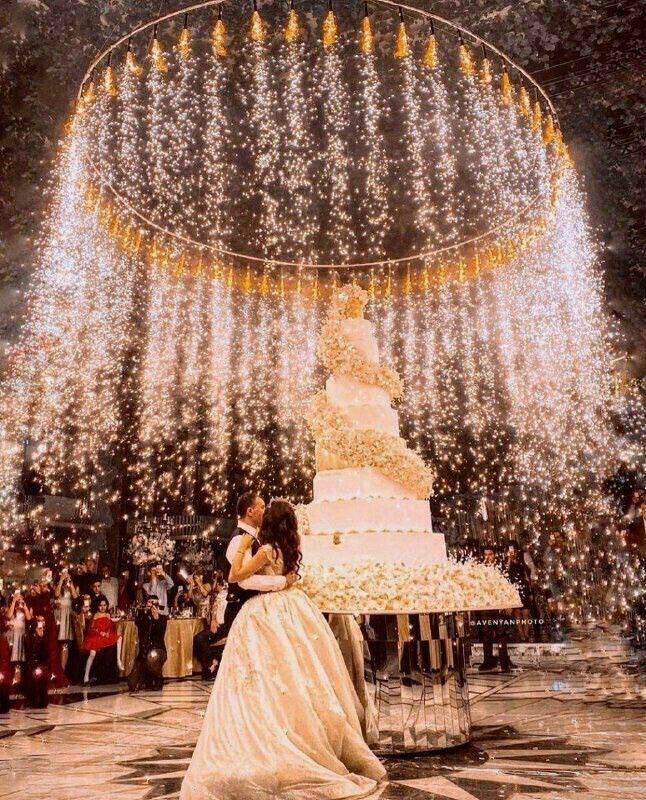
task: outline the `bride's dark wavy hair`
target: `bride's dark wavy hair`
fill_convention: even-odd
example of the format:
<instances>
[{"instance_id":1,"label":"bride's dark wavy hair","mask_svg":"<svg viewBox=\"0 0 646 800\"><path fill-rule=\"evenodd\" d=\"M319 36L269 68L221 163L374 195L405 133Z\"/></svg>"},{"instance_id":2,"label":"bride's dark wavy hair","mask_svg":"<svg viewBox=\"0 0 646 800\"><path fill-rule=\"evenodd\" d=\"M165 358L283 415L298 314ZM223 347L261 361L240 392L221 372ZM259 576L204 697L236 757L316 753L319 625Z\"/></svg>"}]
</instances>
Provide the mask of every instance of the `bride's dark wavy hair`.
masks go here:
<instances>
[{"instance_id":1,"label":"bride's dark wavy hair","mask_svg":"<svg viewBox=\"0 0 646 800\"><path fill-rule=\"evenodd\" d=\"M270 544L276 556L282 555L285 573L293 572L298 574L302 558L297 520L294 509L290 503L284 500L274 499L265 510L258 538L260 544Z\"/></svg>"}]
</instances>

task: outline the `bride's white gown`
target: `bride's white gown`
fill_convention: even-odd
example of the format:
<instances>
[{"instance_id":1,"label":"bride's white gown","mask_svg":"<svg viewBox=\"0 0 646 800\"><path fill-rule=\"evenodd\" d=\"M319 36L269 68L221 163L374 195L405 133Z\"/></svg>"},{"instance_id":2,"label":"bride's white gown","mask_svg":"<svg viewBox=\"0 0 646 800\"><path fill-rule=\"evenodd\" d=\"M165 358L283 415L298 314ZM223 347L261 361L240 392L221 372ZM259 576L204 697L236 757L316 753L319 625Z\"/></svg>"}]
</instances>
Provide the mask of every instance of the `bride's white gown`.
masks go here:
<instances>
[{"instance_id":1,"label":"bride's white gown","mask_svg":"<svg viewBox=\"0 0 646 800\"><path fill-rule=\"evenodd\" d=\"M288 590L259 594L246 602L233 623L205 716L203 726L181 789L180 800L336 800L370 796L385 775L385 769L363 740L361 729L362 710L337 643L323 615L302 591L295 587ZM271 546L265 545L271 562L263 571L270 574L283 574L282 561L273 559Z\"/></svg>"}]
</instances>

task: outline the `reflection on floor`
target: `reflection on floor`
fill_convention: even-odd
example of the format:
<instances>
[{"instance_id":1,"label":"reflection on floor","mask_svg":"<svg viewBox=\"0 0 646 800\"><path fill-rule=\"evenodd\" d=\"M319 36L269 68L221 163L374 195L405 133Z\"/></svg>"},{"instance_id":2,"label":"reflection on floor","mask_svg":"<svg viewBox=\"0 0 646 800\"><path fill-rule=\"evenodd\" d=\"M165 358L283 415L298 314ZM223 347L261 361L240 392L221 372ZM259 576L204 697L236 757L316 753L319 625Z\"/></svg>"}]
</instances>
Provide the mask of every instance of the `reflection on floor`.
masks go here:
<instances>
[{"instance_id":1,"label":"reflection on floor","mask_svg":"<svg viewBox=\"0 0 646 800\"><path fill-rule=\"evenodd\" d=\"M474 740L469 746L432 756L386 760L390 783L376 795L383 800L540 800L566 800L583 797L587 800L644 800L646 796L646 699L638 674L602 660L587 661L584 668L575 659L551 657L548 669L528 668L510 675L472 673L471 682ZM60 694L59 704L42 711L13 711L0 719L0 797L21 800L132 800L178 797L179 786L199 731L211 684L193 679L168 683L161 693L128 694L123 685L84 692L75 687Z\"/></svg>"}]
</instances>

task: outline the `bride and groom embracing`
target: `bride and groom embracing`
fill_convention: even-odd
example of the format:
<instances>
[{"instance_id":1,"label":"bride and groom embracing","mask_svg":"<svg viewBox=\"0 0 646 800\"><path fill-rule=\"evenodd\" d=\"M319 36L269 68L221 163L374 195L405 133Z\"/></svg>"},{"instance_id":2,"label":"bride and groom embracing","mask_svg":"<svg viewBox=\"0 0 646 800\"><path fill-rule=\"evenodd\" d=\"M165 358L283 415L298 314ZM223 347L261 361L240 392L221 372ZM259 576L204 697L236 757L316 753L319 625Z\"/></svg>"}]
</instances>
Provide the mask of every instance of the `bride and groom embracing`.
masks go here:
<instances>
[{"instance_id":1,"label":"bride and groom embracing","mask_svg":"<svg viewBox=\"0 0 646 800\"><path fill-rule=\"evenodd\" d=\"M230 593L224 625L229 626L227 642L192 759L182 785L180 800L336 800L369 797L385 778L385 770L362 738L362 709L334 635L320 611L296 585L301 559L300 543L295 510L286 500L272 500L266 510L261 497L249 492L241 497L238 507L239 525L228 549Z\"/></svg>"}]
</instances>

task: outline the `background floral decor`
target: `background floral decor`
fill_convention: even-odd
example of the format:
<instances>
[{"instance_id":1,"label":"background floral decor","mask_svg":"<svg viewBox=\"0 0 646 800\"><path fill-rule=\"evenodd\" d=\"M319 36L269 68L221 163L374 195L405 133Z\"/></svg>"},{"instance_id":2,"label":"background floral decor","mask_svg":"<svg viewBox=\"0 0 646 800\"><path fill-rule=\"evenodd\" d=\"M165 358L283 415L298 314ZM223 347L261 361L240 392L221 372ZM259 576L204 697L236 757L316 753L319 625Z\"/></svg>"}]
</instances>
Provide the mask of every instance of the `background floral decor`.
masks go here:
<instances>
[{"instance_id":1,"label":"background floral decor","mask_svg":"<svg viewBox=\"0 0 646 800\"><path fill-rule=\"evenodd\" d=\"M196 541L192 540L182 546L176 557L182 561L190 572L195 573L202 573L213 567L213 554L208 542Z\"/></svg>"},{"instance_id":2,"label":"background floral decor","mask_svg":"<svg viewBox=\"0 0 646 800\"><path fill-rule=\"evenodd\" d=\"M163 525L153 525L143 520L137 524L134 534L128 545L128 553L133 563L137 566L142 566L159 563L165 564L172 560L175 552L175 543L170 536L170 527Z\"/></svg>"}]
</instances>

